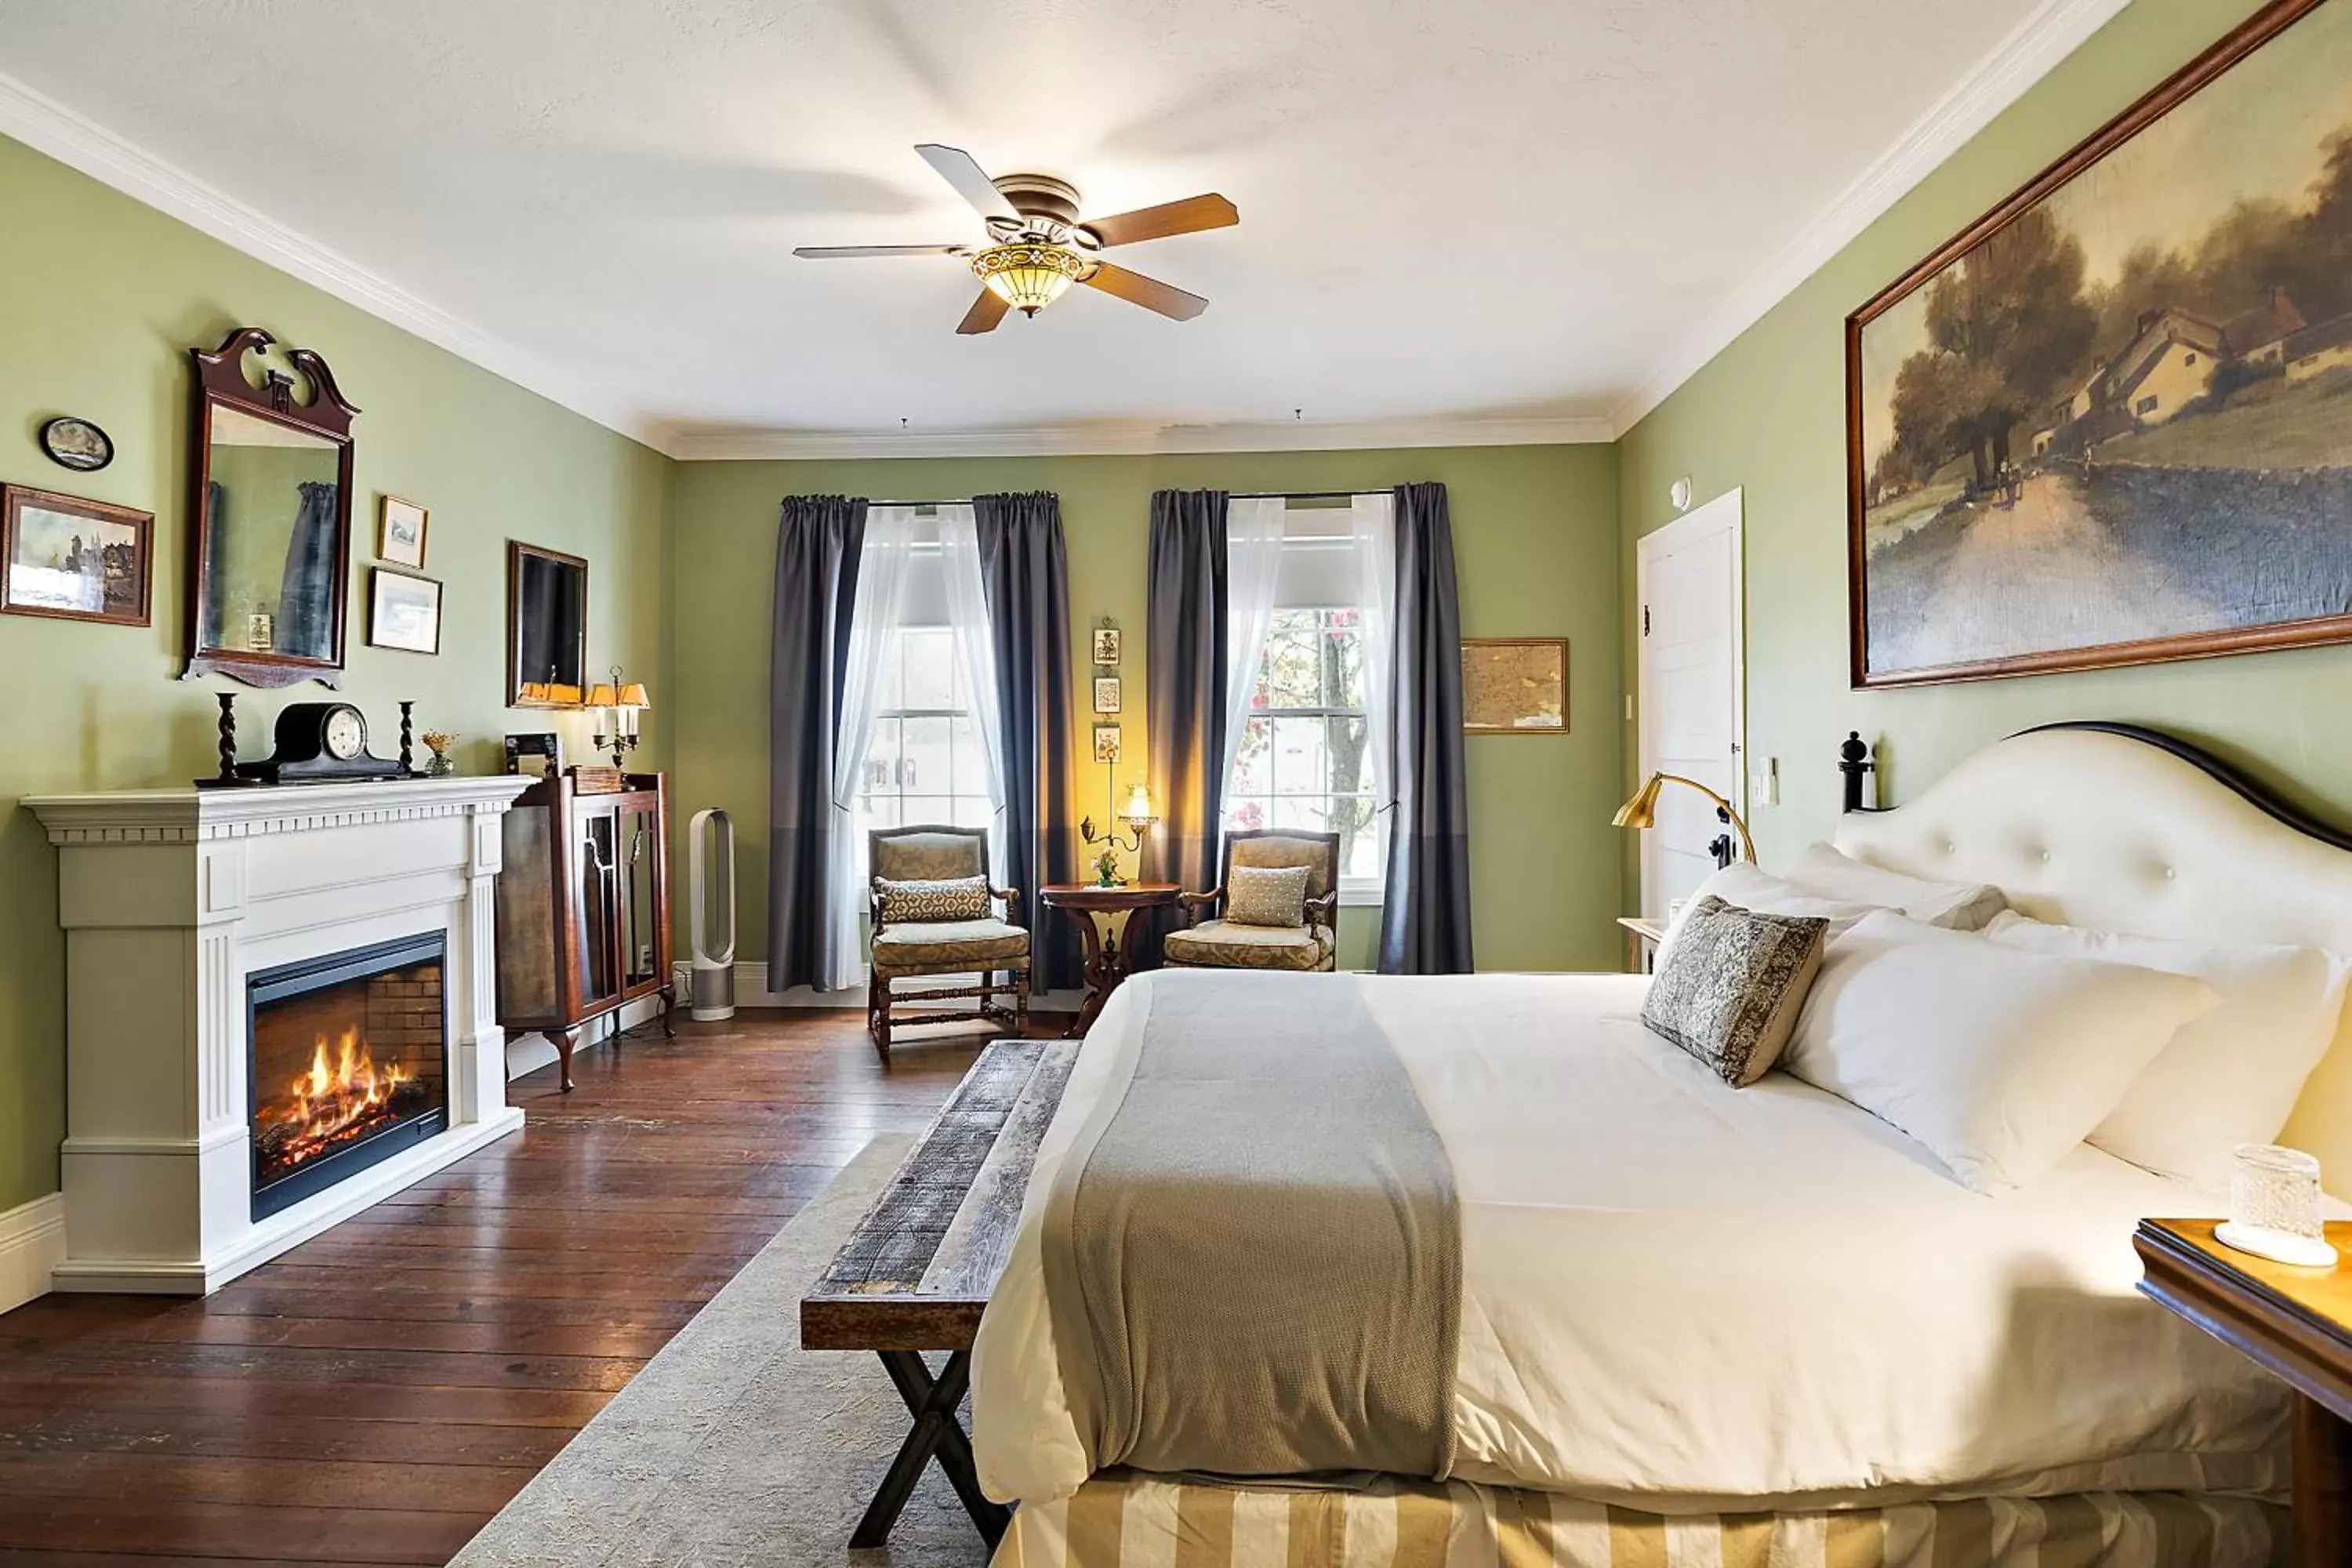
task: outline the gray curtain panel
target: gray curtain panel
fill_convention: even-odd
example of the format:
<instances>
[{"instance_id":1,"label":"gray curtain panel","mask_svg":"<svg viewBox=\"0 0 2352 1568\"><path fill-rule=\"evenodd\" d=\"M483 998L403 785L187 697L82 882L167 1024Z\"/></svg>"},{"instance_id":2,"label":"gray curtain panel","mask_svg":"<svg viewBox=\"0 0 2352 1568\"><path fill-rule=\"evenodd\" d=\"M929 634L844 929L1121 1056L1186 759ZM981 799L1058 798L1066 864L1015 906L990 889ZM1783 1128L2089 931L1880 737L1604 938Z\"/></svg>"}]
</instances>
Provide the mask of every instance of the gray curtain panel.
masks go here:
<instances>
[{"instance_id":1,"label":"gray curtain panel","mask_svg":"<svg viewBox=\"0 0 2352 1568\"><path fill-rule=\"evenodd\" d=\"M331 658L334 655L333 584L341 563L338 533L337 484L306 480L299 485L299 502L281 576L281 593L271 640L276 652L314 658Z\"/></svg>"},{"instance_id":2,"label":"gray curtain panel","mask_svg":"<svg viewBox=\"0 0 2352 1568\"><path fill-rule=\"evenodd\" d=\"M1397 560L1395 635L1395 813L1391 834L1378 968L1387 973L1467 973L1473 967L1469 867L1469 825L1465 768L1458 603L1447 492L1441 483L1399 485L1393 492Z\"/></svg>"},{"instance_id":3,"label":"gray curtain panel","mask_svg":"<svg viewBox=\"0 0 2352 1568\"><path fill-rule=\"evenodd\" d=\"M1153 831L1143 861L1143 877L1198 891L1213 888L1219 872L1225 695L1224 653L1227 632L1227 491L1160 491L1152 495L1147 630L1148 782L1161 819ZM1161 911L1159 934L1179 923L1172 912ZM1144 963L1158 963L1158 942L1148 943Z\"/></svg>"},{"instance_id":4,"label":"gray curtain panel","mask_svg":"<svg viewBox=\"0 0 2352 1568\"><path fill-rule=\"evenodd\" d=\"M835 817L831 804L837 731L867 504L862 498L788 497L782 504L776 554L772 664L768 984L772 992L804 984L822 987L826 974L828 868Z\"/></svg>"},{"instance_id":5,"label":"gray curtain panel","mask_svg":"<svg viewBox=\"0 0 2352 1568\"><path fill-rule=\"evenodd\" d=\"M1074 718L1066 559L1058 499L1050 492L977 495L972 502L998 684L1005 787L1006 864L996 869L1021 892L1016 917L1032 933L1033 983L1037 990L1070 989L1083 983L1083 962L1076 928L1044 906L1038 891L1043 885L1077 880L1077 846L1073 828L1071 736Z\"/></svg>"}]
</instances>

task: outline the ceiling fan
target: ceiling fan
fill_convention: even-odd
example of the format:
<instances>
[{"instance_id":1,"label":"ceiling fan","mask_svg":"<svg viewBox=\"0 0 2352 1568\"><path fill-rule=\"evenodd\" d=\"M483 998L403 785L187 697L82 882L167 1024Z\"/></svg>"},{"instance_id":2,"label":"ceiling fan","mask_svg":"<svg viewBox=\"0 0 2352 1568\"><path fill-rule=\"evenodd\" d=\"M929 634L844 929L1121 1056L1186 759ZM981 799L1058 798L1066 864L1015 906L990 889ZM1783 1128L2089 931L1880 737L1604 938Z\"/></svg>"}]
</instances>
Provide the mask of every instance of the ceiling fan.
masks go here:
<instances>
[{"instance_id":1,"label":"ceiling fan","mask_svg":"<svg viewBox=\"0 0 2352 1568\"><path fill-rule=\"evenodd\" d=\"M1064 181L1042 174L1016 174L992 178L962 149L923 143L915 150L984 217L990 239L985 245L905 245L796 247L794 256L815 259L942 255L964 258L985 287L956 330L961 336L989 332L1014 308L1033 317L1075 281L1179 321L1192 320L1207 308L1206 299L1099 258L1103 248L1234 225L1238 211L1224 195L1211 194L1081 222L1078 190Z\"/></svg>"}]
</instances>

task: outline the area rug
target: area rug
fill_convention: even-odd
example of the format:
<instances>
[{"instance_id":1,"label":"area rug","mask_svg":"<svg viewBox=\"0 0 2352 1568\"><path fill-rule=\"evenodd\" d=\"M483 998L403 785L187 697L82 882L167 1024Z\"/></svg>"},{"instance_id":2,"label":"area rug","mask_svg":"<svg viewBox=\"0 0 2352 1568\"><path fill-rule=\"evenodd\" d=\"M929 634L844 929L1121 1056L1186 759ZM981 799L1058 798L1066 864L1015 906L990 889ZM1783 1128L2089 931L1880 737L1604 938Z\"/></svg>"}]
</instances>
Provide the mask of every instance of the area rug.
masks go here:
<instances>
[{"instance_id":1,"label":"area rug","mask_svg":"<svg viewBox=\"0 0 2352 1568\"><path fill-rule=\"evenodd\" d=\"M845 1542L908 1426L905 1408L872 1354L800 1350L797 1305L913 1142L910 1137L877 1137L802 1212L453 1560L453 1568L573 1568L577 1565L923 1564L928 1568L981 1568L989 1554L937 1467L925 1473L885 1549L852 1552Z\"/></svg>"}]
</instances>

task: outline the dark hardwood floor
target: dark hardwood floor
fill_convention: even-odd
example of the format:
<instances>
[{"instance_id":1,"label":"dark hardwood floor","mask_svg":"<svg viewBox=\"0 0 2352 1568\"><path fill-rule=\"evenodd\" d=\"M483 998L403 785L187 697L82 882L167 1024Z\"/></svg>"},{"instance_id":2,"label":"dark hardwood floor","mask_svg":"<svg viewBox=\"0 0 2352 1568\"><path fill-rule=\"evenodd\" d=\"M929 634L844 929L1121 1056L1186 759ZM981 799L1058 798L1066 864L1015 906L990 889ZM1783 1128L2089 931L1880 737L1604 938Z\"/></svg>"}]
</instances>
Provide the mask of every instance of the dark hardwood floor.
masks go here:
<instances>
[{"instance_id":1,"label":"dark hardwood floor","mask_svg":"<svg viewBox=\"0 0 2352 1568\"><path fill-rule=\"evenodd\" d=\"M444 1563L877 1132L919 1131L975 1057L977 1039L902 1043L886 1072L852 1013L745 1015L724 1026L680 1025L677 1040L636 1037L579 1058L576 1092L560 1096L551 1067L509 1085L527 1128L201 1300L51 1295L0 1317L0 1564Z\"/></svg>"}]
</instances>

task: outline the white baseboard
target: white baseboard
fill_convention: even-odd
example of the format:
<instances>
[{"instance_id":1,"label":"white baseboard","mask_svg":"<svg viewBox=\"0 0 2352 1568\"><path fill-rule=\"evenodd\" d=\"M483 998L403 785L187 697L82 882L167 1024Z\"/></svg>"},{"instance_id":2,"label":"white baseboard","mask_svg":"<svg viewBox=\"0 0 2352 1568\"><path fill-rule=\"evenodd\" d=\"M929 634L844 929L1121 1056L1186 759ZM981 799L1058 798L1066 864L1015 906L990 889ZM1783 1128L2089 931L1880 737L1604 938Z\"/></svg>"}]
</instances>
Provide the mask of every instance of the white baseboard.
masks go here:
<instances>
[{"instance_id":1,"label":"white baseboard","mask_svg":"<svg viewBox=\"0 0 2352 1568\"><path fill-rule=\"evenodd\" d=\"M575 1051L575 1060L582 1054L605 1043L619 1030L632 1028L656 1016L660 1005L658 996L646 996L583 1026L583 1037ZM526 1032L509 1034L505 1047L508 1081L558 1062L560 1055L553 1042L542 1033ZM686 992L680 988L677 1016L684 1017Z\"/></svg>"},{"instance_id":2,"label":"white baseboard","mask_svg":"<svg viewBox=\"0 0 2352 1568\"><path fill-rule=\"evenodd\" d=\"M0 1214L0 1312L5 1312L50 1291L52 1271L65 1258L65 1207L62 1194L56 1192Z\"/></svg>"},{"instance_id":3,"label":"white baseboard","mask_svg":"<svg viewBox=\"0 0 2352 1568\"><path fill-rule=\"evenodd\" d=\"M733 965L737 1008L825 1009L862 1011L866 1005L866 981L863 972L853 988L819 992L802 984L779 993L769 991L765 961L740 961ZM1077 1012L1086 994L1082 988L1032 994L1033 1011ZM674 964L674 980L681 1009L688 1007L691 995L691 964L683 963ZM962 976L925 977L942 984L970 983ZM903 988L898 994L910 1001L918 993Z\"/></svg>"}]
</instances>

